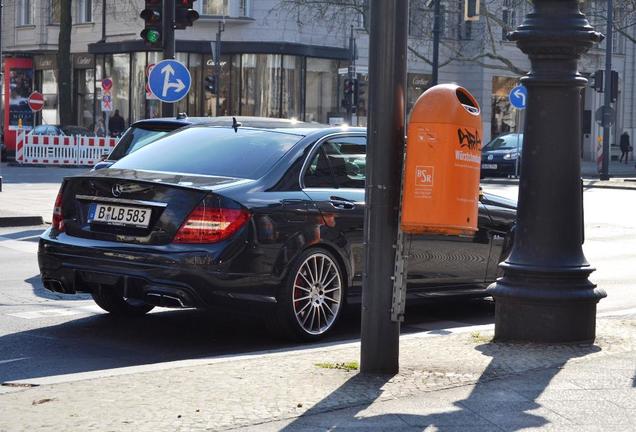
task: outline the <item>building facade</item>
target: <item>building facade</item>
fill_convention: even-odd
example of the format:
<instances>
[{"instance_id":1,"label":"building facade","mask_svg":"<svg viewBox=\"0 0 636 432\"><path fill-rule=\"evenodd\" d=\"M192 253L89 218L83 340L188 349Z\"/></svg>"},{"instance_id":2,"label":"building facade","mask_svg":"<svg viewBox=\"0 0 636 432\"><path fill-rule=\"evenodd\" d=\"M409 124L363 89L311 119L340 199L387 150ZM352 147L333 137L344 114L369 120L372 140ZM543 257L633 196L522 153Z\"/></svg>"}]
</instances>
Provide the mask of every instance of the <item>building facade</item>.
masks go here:
<instances>
[{"instance_id":1,"label":"building facade","mask_svg":"<svg viewBox=\"0 0 636 432\"><path fill-rule=\"evenodd\" d=\"M245 115L295 118L323 123L340 121L344 116L343 83L353 59L360 85L355 123L366 125L366 92L368 61L368 21L363 0L355 4L360 8L339 8L317 12L294 4L307 3L281 0L199 0L194 3L202 16L193 27L176 32L176 58L188 66L192 76L192 87L187 97L178 103L175 112L185 112L192 116ZM128 124L140 119L161 116L161 105L145 87L148 70L162 58L162 53L148 49L139 36L143 23L139 16L144 0L73 0L72 54L73 74L73 105L59 108L57 98L57 45L60 17L59 0L15 0L4 4L2 24L2 42L5 58L32 59L33 87L45 95L45 108L35 118L36 123L57 123L60 109L71 109L75 123L91 129L96 120L110 114L102 111L102 79L111 78L113 110L117 108ZM439 82L456 82L471 91L481 104L484 124L484 142L497 135L520 130L524 115L510 106L507 95L529 68L529 61L504 35L521 22L529 7L525 0L486 0L481 2L482 18L475 22L464 22L463 0L442 0ZM411 0L409 23L409 58L407 90L409 108L430 83L433 13L423 0ZM613 137L626 130L634 137L634 89L636 61L636 45L618 32L614 42L613 69L620 73L620 93L614 107L618 114ZM598 137L602 132L594 120L594 113L602 103L602 95L589 88L583 94L584 106L582 154L585 159L595 159ZM218 113L216 96L204 91L204 77L214 72L210 46L221 28L221 74L218 93L220 107ZM581 72L589 75L604 67L604 44L593 49L581 62ZM593 24L604 28L602 17L604 2L587 0L582 5ZM350 50L351 39L355 40L355 61ZM627 30L634 37L634 26L626 26Z\"/></svg>"}]
</instances>

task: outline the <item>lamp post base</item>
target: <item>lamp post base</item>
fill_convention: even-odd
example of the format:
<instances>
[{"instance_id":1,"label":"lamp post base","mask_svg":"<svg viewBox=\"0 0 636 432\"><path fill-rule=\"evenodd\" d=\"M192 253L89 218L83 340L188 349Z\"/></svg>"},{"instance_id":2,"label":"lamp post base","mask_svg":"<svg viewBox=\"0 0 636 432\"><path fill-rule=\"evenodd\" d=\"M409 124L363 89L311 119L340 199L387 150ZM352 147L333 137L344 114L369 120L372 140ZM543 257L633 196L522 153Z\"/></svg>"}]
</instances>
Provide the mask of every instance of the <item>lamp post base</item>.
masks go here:
<instances>
[{"instance_id":1,"label":"lamp post base","mask_svg":"<svg viewBox=\"0 0 636 432\"><path fill-rule=\"evenodd\" d=\"M606 296L606 292L588 280L587 276L594 270L589 267L571 268L531 269L506 262L501 264L505 275L489 287L488 292L495 299L495 341L520 341L546 343L561 343L590 342L595 339L596 315L596 304Z\"/></svg>"},{"instance_id":2,"label":"lamp post base","mask_svg":"<svg viewBox=\"0 0 636 432\"><path fill-rule=\"evenodd\" d=\"M510 298L497 298L495 305L495 341L518 341L548 343L592 342L595 338L596 318L596 304L599 300L589 301L582 301L562 300L552 302Z\"/></svg>"}]
</instances>

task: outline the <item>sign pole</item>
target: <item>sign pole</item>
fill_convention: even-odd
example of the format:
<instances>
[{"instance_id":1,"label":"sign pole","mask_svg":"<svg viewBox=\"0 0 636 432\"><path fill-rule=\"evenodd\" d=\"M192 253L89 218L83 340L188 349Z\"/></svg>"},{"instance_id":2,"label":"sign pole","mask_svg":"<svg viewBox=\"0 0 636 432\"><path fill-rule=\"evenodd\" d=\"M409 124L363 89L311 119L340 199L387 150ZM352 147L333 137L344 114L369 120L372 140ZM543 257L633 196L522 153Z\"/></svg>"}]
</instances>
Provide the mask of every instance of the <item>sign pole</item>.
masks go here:
<instances>
[{"instance_id":1,"label":"sign pole","mask_svg":"<svg viewBox=\"0 0 636 432\"><path fill-rule=\"evenodd\" d=\"M163 5L163 15L164 19L163 24L164 46L164 54L163 56L164 60L170 60L175 59L176 46L174 22L175 20L175 0L164 0ZM162 115L165 117L173 117L175 109L174 103L162 102Z\"/></svg>"},{"instance_id":2,"label":"sign pole","mask_svg":"<svg viewBox=\"0 0 636 432\"><path fill-rule=\"evenodd\" d=\"M399 213L405 133L405 102L407 45L408 0L371 0L371 9L369 79L369 120L367 129L368 141L366 175L366 203L364 223L365 267L363 278L361 336L361 372L368 374L393 374L399 370L399 343L400 323L391 320L392 296L396 251L398 243Z\"/></svg>"},{"instance_id":3,"label":"sign pole","mask_svg":"<svg viewBox=\"0 0 636 432\"><path fill-rule=\"evenodd\" d=\"M603 131L603 148L602 171L600 175L600 180L609 180L610 177L609 172L610 148L609 142L610 140L610 130L611 124L608 113L611 106L612 73L613 25L613 0L608 0L607 19L607 23L605 39L605 65L604 98L604 113L602 121Z\"/></svg>"}]
</instances>

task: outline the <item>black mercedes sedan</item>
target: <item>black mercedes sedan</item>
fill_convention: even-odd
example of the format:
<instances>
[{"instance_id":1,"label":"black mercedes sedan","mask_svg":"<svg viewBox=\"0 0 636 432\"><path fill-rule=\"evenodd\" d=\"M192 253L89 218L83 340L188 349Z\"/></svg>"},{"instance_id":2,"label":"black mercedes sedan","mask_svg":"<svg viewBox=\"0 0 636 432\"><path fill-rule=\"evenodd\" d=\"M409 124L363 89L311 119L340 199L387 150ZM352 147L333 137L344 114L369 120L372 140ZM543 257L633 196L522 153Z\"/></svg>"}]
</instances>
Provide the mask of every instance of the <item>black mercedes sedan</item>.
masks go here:
<instances>
[{"instance_id":1,"label":"black mercedes sedan","mask_svg":"<svg viewBox=\"0 0 636 432\"><path fill-rule=\"evenodd\" d=\"M272 329L291 338L311 340L324 336L334 327L346 304L360 303L364 266L363 227L366 139L366 128L275 129L194 125L169 134L114 163L110 168L65 178L56 199L52 225L42 236L39 243L39 264L45 288L64 293L90 292L98 306L115 315L142 315L156 306L180 308L228 308L264 314ZM485 296L485 287L497 277L497 266L511 247L516 204L506 199L484 194L480 200L478 231L474 236L421 235L411 238L408 266L408 294L410 299L455 296Z\"/></svg>"}]
</instances>

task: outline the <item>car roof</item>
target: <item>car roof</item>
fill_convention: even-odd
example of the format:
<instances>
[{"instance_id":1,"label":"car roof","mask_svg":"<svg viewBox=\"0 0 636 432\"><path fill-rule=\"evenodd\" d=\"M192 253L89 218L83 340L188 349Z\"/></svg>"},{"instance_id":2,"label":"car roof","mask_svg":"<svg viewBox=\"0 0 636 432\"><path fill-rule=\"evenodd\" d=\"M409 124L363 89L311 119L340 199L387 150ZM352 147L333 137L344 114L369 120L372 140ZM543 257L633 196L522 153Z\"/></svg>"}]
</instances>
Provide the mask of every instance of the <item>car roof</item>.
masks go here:
<instances>
[{"instance_id":1,"label":"car roof","mask_svg":"<svg viewBox=\"0 0 636 432\"><path fill-rule=\"evenodd\" d=\"M324 136L337 133L349 132L359 134L365 134L367 129L362 127L332 126L318 124L317 126L295 127L296 128L284 127L279 127L275 126L271 127L243 126L243 125L239 127L243 129L270 131L301 136L309 136L315 134L320 136ZM231 125L220 125L212 123L203 123L199 124L194 124L190 127L231 128Z\"/></svg>"},{"instance_id":2,"label":"car roof","mask_svg":"<svg viewBox=\"0 0 636 432\"><path fill-rule=\"evenodd\" d=\"M268 128L302 128L306 127L317 128L324 128L330 126L317 123L311 123L293 120L293 119L274 118L247 116L231 116L209 117L169 117L139 120L131 126L136 127L151 128L155 127L163 129L168 128L176 128L188 125L197 124L203 124L223 126L233 126L234 119L244 127Z\"/></svg>"}]
</instances>

